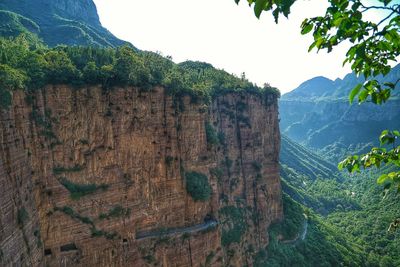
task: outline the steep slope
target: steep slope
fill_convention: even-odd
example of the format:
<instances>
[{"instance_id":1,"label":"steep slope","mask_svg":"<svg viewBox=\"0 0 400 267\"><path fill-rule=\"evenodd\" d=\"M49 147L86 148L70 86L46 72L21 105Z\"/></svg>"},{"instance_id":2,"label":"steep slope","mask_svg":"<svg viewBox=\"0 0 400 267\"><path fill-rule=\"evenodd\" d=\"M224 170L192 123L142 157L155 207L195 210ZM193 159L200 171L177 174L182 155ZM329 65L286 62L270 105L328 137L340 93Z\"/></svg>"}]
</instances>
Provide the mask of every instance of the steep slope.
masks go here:
<instances>
[{"instance_id":1,"label":"steep slope","mask_svg":"<svg viewBox=\"0 0 400 267\"><path fill-rule=\"evenodd\" d=\"M114 47L127 43L118 39L107 30L101 26L95 5L92 0L86 0L82 1L74 0L21 0L17 1L11 0L4 0L0 2L0 23L2 36L16 36L21 33L30 32L38 35L44 42L50 46L55 46L60 44L71 45L88 45Z\"/></svg>"},{"instance_id":2,"label":"steep slope","mask_svg":"<svg viewBox=\"0 0 400 267\"><path fill-rule=\"evenodd\" d=\"M254 95L230 94L217 98L206 111L203 105L191 103L190 97L184 97L181 102L185 109L179 110L174 104L174 99L166 94L162 87L146 92L133 88L116 89L105 95L99 87L77 90L64 86L50 86L34 93L32 107L25 102L26 95L20 91L15 94L11 111L1 113L1 184L5 185L0 204L7 217L1 216L1 232L7 234L1 238L2 265L33 264L100 266L118 265L145 266L146 261L154 265L158 263L197 266L204 263L208 255L215 255L212 266L220 266L219 258L236 266L248 263L246 248L251 244L254 249L264 248L268 241L266 226L282 217L278 162L279 140L276 99L268 104ZM188 235L176 234L145 239L138 238L137 233L180 228L198 225L209 216L219 221L218 227ZM211 187L211 197L203 201L194 201L184 187L193 172L204 174ZM207 143L206 129L207 121L225 137L223 147ZM241 116L248 118L248 125L236 119ZM237 111L237 105L246 106L245 110ZM22 211L24 218L22 222L17 218ZM25 191L13 194L17 189ZM23 243L24 232L27 242ZM226 252L234 249L234 254Z\"/></svg>"},{"instance_id":3,"label":"steep slope","mask_svg":"<svg viewBox=\"0 0 400 267\"><path fill-rule=\"evenodd\" d=\"M340 266L370 266L367 260L367 255L361 245L354 243L353 239L346 235L342 229L333 225L324 218L316 214L311 210L293 200L288 196L284 194L284 210L285 218L282 223L273 225L270 229L270 244L266 251L260 252L255 259L254 267L275 266L329 266L333 267Z\"/></svg>"},{"instance_id":4,"label":"steep slope","mask_svg":"<svg viewBox=\"0 0 400 267\"><path fill-rule=\"evenodd\" d=\"M282 138L280 159L282 184L283 191L296 201L312 209L317 213L325 215L333 211L353 210L359 208L359 204L355 202L346 186L342 185L344 179L338 172L337 167L328 162L318 155L306 148L291 140L283 134Z\"/></svg>"},{"instance_id":5,"label":"steep slope","mask_svg":"<svg viewBox=\"0 0 400 267\"><path fill-rule=\"evenodd\" d=\"M381 172L389 172L393 170L385 168L379 171L374 170L357 174L349 175L332 170L333 176L325 172L323 166L332 166L309 150L283 136L282 140L281 167L282 187L284 192L284 210L285 218L283 222L270 227L270 245L266 252L267 259L262 260L261 253L257 260L262 263L256 266L283 266L295 265L302 266L336 266L340 265L349 266L399 266L400 260L397 249L400 242L400 231L388 231L389 224L397 218L400 211L399 200L400 196L394 192L390 192L387 196L383 197L383 187L375 183ZM304 228L307 233L303 239ZM286 166L283 162L288 163L291 167ZM308 215L306 220L303 214ZM315 158L320 159L316 163ZM308 226L304 227L306 221Z\"/></svg>"},{"instance_id":6,"label":"steep slope","mask_svg":"<svg viewBox=\"0 0 400 267\"><path fill-rule=\"evenodd\" d=\"M320 156L312 152L308 149L304 147L299 144L294 142L284 135L282 135L281 140L281 144L280 163L288 167L296 170L306 175L311 178L316 179L317 177L332 178L336 176L337 172L337 168L333 164L329 163Z\"/></svg>"}]
</instances>

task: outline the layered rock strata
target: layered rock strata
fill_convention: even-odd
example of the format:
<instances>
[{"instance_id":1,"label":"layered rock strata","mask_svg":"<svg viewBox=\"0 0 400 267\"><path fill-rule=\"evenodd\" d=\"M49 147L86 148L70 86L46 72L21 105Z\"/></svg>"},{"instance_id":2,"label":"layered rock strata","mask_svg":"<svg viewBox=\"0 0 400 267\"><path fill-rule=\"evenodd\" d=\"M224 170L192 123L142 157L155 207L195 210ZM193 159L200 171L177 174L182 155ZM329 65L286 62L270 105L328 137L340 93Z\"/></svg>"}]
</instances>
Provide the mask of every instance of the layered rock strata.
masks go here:
<instances>
[{"instance_id":1,"label":"layered rock strata","mask_svg":"<svg viewBox=\"0 0 400 267\"><path fill-rule=\"evenodd\" d=\"M177 98L168 95L162 87L143 92L136 88L116 88L107 92L98 87L76 89L65 86L50 86L31 95L15 92L11 109L0 113L0 266L179 266L251 266L253 255L268 244L267 228L270 224L283 218L278 164L280 141L278 121L277 98L272 95L261 96L248 93L232 93L219 96L208 105L197 103L188 96ZM189 171L206 175L212 190L211 197L205 201L195 201L186 191L186 175ZM217 221L204 229L189 232L184 230L196 225L207 224L210 220ZM144 238L138 238L136 233L153 233L162 233ZM218 138L218 142L210 142L210 129Z\"/></svg>"}]
</instances>

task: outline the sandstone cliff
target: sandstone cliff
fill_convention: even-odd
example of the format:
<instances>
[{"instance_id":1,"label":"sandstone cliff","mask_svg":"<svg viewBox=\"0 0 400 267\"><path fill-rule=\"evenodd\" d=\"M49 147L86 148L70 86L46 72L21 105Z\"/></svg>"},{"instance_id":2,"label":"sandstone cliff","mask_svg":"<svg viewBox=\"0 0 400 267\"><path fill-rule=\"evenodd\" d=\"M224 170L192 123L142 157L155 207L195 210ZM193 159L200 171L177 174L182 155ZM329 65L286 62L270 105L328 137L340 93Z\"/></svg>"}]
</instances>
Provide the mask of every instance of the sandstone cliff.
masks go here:
<instances>
[{"instance_id":1,"label":"sandstone cliff","mask_svg":"<svg viewBox=\"0 0 400 267\"><path fill-rule=\"evenodd\" d=\"M146 93L135 88L116 88L107 92L98 87L75 89L64 86L50 86L30 96L18 91L13 95L13 104L9 111L0 111L0 266L7 266L197 266L252 266L252 256L268 243L267 229L271 222L282 219L282 209L278 162L280 142L276 96L262 97L248 93L232 93L220 96L207 106L187 97L174 99L158 87ZM206 175L212 189L211 198L206 201L194 201L186 190L186 173L194 171ZM211 127L219 136L218 144L207 142L206 126Z\"/></svg>"}]
</instances>

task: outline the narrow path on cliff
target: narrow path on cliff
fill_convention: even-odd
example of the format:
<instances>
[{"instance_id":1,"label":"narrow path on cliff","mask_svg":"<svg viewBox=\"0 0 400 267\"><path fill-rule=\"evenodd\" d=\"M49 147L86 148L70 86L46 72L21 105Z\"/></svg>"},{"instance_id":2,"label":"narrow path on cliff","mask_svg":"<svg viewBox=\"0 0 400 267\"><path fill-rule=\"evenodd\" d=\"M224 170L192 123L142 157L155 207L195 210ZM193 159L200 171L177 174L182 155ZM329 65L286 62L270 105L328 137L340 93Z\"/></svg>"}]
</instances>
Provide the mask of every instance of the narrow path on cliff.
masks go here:
<instances>
[{"instance_id":1,"label":"narrow path on cliff","mask_svg":"<svg viewBox=\"0 0 400 267\"><path fill-rule=\"evenodd\" d=\"M187 227L177 228L173 228L164 230L156 231L149 231L137 232L136 235L136 240L147 239L145 238L163 237L175 234L188 233L192 233L200 231L210 229L208 228L216 227L219 223L215 220L211 220L200 224Z\"/></svg>"}]
</instances>

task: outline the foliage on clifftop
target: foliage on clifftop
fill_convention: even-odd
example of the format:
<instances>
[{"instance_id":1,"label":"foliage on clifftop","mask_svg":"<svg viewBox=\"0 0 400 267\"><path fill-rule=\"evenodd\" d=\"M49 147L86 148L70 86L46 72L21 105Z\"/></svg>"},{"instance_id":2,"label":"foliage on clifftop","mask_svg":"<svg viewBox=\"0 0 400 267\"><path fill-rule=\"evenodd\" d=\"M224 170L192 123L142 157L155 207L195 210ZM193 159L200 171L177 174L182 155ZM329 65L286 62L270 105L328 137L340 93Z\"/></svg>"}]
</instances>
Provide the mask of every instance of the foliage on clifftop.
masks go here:
<instances>
[{"instance_id":1,"label":"foliage on clifftop","mask_svg":"<svg viewBox=\"0 0 400 267\"><path fill-rule=\"evenodd\" d=\"M206 103L220 94L231 92L245 91L263 96L271 94L279 97L279 90L267 86L261 88L254 85L244 78L239 78L224 71L213 68L210 64L195 62L187 62L179 64L173 63L171 59L163 57L157 53L137 51L127 46L116 48L78 47L71 47L61 46L53 48L46 48L38 42L29 42L23 35L16 38L0 38L0 94L1 98L0 107L8 107L11 103L12 90L21 89L30 91L39 89L48 84L66 84L78 87L85 85L101 85L107 89L114 87L133 86L138 87L144 90L149 90L155 86L162 86L166 88L168 93L175 96L190 95L196 101L200 100Z\"/></svg>"}]
</instances>

